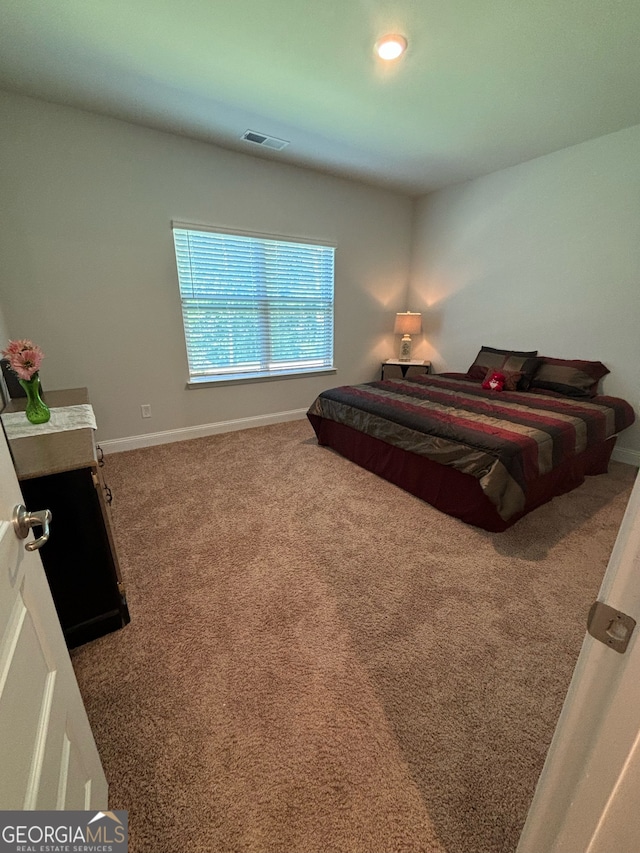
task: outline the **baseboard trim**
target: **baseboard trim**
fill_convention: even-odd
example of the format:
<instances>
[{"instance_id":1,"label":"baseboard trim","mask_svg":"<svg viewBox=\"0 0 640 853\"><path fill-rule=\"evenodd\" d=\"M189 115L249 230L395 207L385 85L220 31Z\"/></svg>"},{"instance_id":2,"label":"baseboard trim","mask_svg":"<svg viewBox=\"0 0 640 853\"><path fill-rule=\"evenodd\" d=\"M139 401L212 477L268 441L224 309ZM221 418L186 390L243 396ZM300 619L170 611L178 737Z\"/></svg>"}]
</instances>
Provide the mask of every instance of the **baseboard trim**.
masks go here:
<instances>
[{"instance_id":1,"label":"baseboard trim","mask_svg":"<svg viewBox=\"0 0 640 853\"><path fill-rule=\"evenodd\" d=\"M100 446L106 454L198 438L216 434L302 419L306 416L307 409L297 409L265 415L250 417L146 434L118 439L99 441ZM615 446L611 457L616 461L625 463L640 468L640 451Z\"/></svg>"},{"instance_id":2,"label":"baseboard trim","mask_svg":"<svg viewBox=\"0 0 640 853\"><path fill-rule=\"evenodd\" d=\"M612 453L612 458L616 461L628 464L640 468L640 451L625 448L616 446Z\"/></svg>"},{"instance_id":3,"label":"baseboard trim","mask_svg":"<svg viewBox=\"0 0 640 853\"><path fill-rule=\"evenodd\" d=\"M302 419L306 416L307 408L220 422L158 432L104 441L99 440L100 448L107 454L204 437L216 434Z\"/></svg>"}]
</instances>

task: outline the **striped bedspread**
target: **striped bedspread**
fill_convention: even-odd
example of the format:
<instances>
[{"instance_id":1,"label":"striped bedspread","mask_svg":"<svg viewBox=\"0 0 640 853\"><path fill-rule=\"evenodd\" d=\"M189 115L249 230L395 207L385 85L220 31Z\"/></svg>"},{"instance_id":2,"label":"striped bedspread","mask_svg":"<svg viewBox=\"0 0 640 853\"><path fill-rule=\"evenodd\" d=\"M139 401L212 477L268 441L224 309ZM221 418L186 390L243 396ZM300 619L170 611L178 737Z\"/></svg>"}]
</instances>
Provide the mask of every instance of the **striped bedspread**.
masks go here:
<instances>
[{"instance_id":1,"label":"striped bedspread","mask_svg":"<svg viewBox=\"0 0 640 853\"><path fill-rule=\"evenodd\" d=\"M478 479L481 487L505 521L525 506L527 485L565 460L607 439L633 423L634 413L630 405L619 398L600 396L588 399L578 399L536 392L499 392L484 390L478 383L443 375L429 375L400 380L391 380L334 388L321 393L309 409L309 414L335 421L408 451L455 468Z\"/></svg>"}]
</instances>

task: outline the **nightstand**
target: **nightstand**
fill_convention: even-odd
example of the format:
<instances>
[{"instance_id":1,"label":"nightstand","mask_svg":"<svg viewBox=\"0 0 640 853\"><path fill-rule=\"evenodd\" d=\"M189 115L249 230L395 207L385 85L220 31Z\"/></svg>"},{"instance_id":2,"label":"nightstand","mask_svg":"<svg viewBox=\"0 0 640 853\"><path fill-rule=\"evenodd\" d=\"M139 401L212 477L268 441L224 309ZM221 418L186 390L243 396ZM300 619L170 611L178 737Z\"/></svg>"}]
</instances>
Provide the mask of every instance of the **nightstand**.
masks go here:
<instances>
[{"instance_id":1,"label":"nightstand","mask_svg":"<svg viewBox=\"0 0 640 853\"><path fill-rule=\"evenodd\" d=\"M390 379L397 379L408 378L414 376L428 374L431 370L431 362L421 360L401 361L397 359L388 359L381 365L381 380Z\"/></svg>"}]
</instances>

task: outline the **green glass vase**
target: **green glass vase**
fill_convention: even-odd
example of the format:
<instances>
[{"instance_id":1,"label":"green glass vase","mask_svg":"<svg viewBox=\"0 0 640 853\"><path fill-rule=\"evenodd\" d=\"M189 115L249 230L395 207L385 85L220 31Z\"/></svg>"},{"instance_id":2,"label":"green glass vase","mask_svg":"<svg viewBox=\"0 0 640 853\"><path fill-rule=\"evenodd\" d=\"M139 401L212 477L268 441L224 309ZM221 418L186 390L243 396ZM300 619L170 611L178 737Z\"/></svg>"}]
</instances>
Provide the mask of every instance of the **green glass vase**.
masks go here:
<instances>
[{"instance_id":1,"label":"green glass vase","mask_svg":"<svg viewBox=\"0 0 640 853\"><path fill-rule=\"evenodd\" d=\"M30 380L19 379L20 384L27 394L26 417L33 424L40 424L48 422L51 416L50 411L48 407L41 398L40 393L41 390L39 376L36 371Z\"/></svg>"}]
</instances>

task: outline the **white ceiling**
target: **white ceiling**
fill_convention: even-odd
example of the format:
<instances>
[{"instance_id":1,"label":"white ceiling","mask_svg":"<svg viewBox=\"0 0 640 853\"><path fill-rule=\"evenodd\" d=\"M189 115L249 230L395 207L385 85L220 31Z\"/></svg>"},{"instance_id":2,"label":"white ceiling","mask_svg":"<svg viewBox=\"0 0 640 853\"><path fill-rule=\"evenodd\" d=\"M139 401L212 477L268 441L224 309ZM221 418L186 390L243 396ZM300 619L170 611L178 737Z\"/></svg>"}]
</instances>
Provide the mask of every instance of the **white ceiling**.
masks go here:
<instances>
[{"instance_id":1,"label":"white ceiling","mask_svg":"<svg viewBox=\"0 0 640 853\"><path fill-rule=\"evenodd\" d=\"M509 166L576 143L640 123L640 0L294 0L0 0L0 87L80 107L277 160L304 165L417 194ZM410 44L406 56L389 67L373 56L373 42L389 30L405 34ZM291 141L283 152L268 152L238 139L247 128Z\"/></svg>"}]
</instances>

